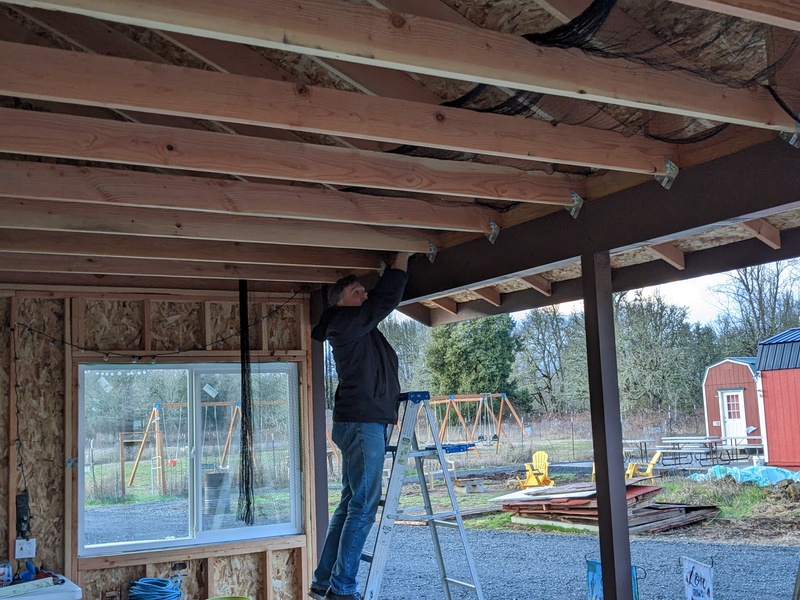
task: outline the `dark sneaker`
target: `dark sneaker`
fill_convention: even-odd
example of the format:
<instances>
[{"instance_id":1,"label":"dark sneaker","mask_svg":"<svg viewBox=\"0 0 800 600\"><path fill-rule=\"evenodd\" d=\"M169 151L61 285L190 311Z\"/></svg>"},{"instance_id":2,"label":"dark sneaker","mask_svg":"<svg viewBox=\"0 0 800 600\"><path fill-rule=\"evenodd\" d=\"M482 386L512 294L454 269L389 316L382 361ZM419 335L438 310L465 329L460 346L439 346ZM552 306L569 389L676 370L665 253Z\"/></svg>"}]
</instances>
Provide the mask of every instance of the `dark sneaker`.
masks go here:
<instances>
[{"instance_id":1,"label":"dark sneaker","mask_svg":"<svg viewBox=\"0 0 800 600\"><path fill-rule=\"evenodd\" d=\"M324 600L326 593L329 588L316 585L312 584L307 594L311 598L315 600Z\"/></svg>"},{"instance_id":2,"label":"dark sneaker","mask_svg":"<svg viewBox=\"0 0 800 600\"><path fill-rule=\"evenodd\" d=\"M359 592L355 592L351 594L339 594L335 593L332 589L328 589L327 593L325 595L324 600L362 600L362 596Z\"/></svg>"}]
</instances>

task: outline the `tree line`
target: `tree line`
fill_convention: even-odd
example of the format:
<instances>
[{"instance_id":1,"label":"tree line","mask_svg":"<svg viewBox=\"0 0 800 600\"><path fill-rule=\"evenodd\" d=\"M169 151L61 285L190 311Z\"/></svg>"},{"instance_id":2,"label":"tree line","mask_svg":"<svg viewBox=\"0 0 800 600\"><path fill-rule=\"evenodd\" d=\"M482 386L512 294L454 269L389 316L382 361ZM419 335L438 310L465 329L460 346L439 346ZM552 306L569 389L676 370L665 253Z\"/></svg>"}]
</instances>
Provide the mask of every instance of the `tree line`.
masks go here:
<instances>
[{"instance_id":1,"label":"tree line","mask_svg":"<svg viewBox=\"0 0 800 600\"><path fill-rule=\"evenodd\" d=\"M788 260L726 273L724 282L712 290L722 312L711 324L690 323L687 308L668 303L658 294L645 294L641 290L614 295L613 300L621 409L624 414L669 408L680 411L694 410L702 404L701 384L706 367L730 356L756 356L758 342L785 329L800 326L800 295L798 291L798 262ZM584 319L582 312L569 313L557 305L529 311L519 322L508 314L429 328L413 320L392 316L379 326L399 354L401 387L407 390L429 390L434 394L505 392L521 410L545 413L566 413L588 409L588 389ZM336 377L332 361L326 361L327 388L331 406Z\"/></svg>"}]
</instances>

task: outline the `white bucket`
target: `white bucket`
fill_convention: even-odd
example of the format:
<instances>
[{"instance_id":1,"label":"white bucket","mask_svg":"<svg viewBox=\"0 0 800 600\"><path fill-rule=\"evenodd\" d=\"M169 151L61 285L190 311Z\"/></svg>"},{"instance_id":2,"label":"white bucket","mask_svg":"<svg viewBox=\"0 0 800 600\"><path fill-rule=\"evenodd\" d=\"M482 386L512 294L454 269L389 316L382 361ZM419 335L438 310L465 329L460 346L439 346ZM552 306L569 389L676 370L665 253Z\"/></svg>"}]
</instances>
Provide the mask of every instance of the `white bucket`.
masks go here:
<instances>
[{"instance_id":1,"label":"white bucket","mask_svg":"<svg viewBox=\"0 0 800 600\"><path fill-rule=\"evenodd\" d=\"M765 460L763 457L759 456L752 456L751 460L754 466L765 466Z\"/></svg>"}]
</instances>

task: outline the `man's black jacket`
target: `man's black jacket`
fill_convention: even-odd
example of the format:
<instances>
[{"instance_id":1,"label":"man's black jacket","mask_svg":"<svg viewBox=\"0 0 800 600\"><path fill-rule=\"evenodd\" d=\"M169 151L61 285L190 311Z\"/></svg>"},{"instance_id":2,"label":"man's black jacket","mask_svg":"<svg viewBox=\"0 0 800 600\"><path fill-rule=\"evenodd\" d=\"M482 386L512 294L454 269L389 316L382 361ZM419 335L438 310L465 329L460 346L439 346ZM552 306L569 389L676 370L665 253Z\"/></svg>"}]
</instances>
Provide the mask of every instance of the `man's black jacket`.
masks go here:
<instances>
[{"instance_id":1,"label":"man's black jacket","mask_svg":"<svg viewBox=\"0 0 800 600\"><path fill-rule=\"evenodd\" d=\"M312 338L318 341L328 340L331 345L338 375L339 384L336 391L333 420L339 422L397 423L397 407L400 388L398 377L398 359L396 353L377 328L378 323L386 317L399 305L408 277L405 271L388 268L361 307L331 307L324 312L319 323L312 331Z\"/></svg>"}]
</instances>

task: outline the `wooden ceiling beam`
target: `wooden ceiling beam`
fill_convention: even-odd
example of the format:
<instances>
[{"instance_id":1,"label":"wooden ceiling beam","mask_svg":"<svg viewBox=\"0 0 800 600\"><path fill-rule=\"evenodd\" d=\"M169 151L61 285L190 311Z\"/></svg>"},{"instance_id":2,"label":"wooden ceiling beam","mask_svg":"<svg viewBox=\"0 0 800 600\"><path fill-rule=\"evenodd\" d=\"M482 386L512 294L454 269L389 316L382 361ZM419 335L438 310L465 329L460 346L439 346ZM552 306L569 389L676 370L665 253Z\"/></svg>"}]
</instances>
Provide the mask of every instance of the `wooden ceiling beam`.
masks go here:
<instances>
[{"instance_id":1,"label":"wooden ceiling beam","mask_svg":"<svg viewBox=\"0 0 800 600\"><path fill-rule=\"evenodd\" d=\"M291 282L300 281L310 283L333 283L344 275L341 271L312 267L242 264L210 262L157 260L126 258L65 256L58 254L47 254L35 255L24 253L4 253L0 262L0 271L97 274L126 276L133 275L153 277L207 279L238 279Z\"/></svg>"},{"instance_id":2,"label":"wooden ceiling beam","mask_svg":"<svg viewBox=\"0 0 800 600\"><path fill-rule=\"evenodd\" d=\"M89 53L168 65L169 63L165 58L105 23L77 14L31 9L16 9L23 15L59 37ZM203 129L201 125L190 120L175 116L135 112L131 111L122 112L122 116L131 121L147 124L196 129ZM291 141L303 141L294 132L278 129L257 128L244 124L232 125L217 123L217 128L231 133Z\"/></svg>"},{"instance_id":3,"label":"wooden ceiling beam","mask_svg":"<svg viewBox=\"0 0 800 600\"><path fill-rule=\"evenodd\" d=\"M583 190L582 181L571 181L558 174L550 175L494 165L420 158L334 147L126 123L11 109L0 109L0 152L90 160L288 180L349 185L417 192L569 205L571 192Z\"/></svg>"},{"instance_id":4,"label":"wooden ceiling beam","mask_svg":"<svg viewBox=\"0 0 800 600\"><path fill-rule=\"evenodd\" d=\"M491 221L502 227L503 223L500 213L477 205L441 206L417 199L398 197L385 197L306 187L242 182L210 178L164 175L129 170L92 168L43 163L0 161L0 196L36 199L94 203L122 206L169 208L229 214L311 220L370 225L407 227L489 233Z\"/></svg>"},{"instance_id":5,"label":"wooden ceiling beam","mask_svg":"<svg viewBox=\"0 0 800 600\"><path fill-rule=\"evenodd\" d=\"M781 249L781 234L780 230L765 219L761 218L740 223L740 226L746 231L753 234L757 238L771 248L776 249Z\"/></svg>"},{"instance_id":6,"label":"wooden ceiling beam","mask_svg":"<svg viewBox=\"0 0 800 600\"><path fill-rule=\"evenodd\" d=\"M649 250L659 259L663 260L674 267L679 270L685 269L685 257L684 252L671 243L662 243L649 246Z\"/></svg>"},{"instance_id":7,"label":"wooden ceiling beam","mask_svg":"<svg viewBox=\"0 0 800 600\"><path fill-rule=\"evenodd\" d=\"M10 198L0 198L0 222L5 228L116 234L261 243L319 247L356 248L388 251L429 252L430 236L409 229L401 230L356 225L232 215L226 215L165 209L120 207L96 204L89 207L84 203L58 202Z\"/></svg>"},{"instance_id":8,"label":"wooden ceiling beam","mask_svg":"<svg viewBox=\"0 0 800 600\"><path fill-rule=\"evenodd\" d=\"M88 295L95 297L109 297L115 294L124 294L126 299L147 298L174 300L174 295L179 294L189 297L207 297L220 294L222 298L230 297L232 300L238 297L239 281L230 279L208 279L180 278L170 279L159 277L105 275L99 274L10 272L0 275L0 288L37 291L64 292L77 296ZM248 283L248 292L258 294L309 292L313 287L302 282L252 281Z\"/></svg>"},{"instance_id":9,"label":"wooden ceiling beam","mask_svg":"<svg viewBox=\"0 0 800 600\"><path fill-rule=\"evenodd\" d=\"M56 254L124 258L159 259L175 261L196 261L310 267L320 267L344 270L377 270L381 259L386 257L377 252L336 248L301 247L273 244L135 236L131 235L49 231L45 234L37 230L3 229L0 223L0 253L10 252L40 254Z\"/></svg>"},{"instance_id":10,"label":"wooden ceiling beam","mask_svg":"<svg viewBox=\"0 0 800 600\"><path fill-rule=\"evenodd\" d=\"M520 37L416 16L389 12L348 2L329 0L306 0L301 4L288 0L273 0L267 5L250 3L243 0L220 3L209 0L172 0L167 8L160 0L119 0L100 4L92 0L11 0L12 4L75 12L97 18L207 37L402 70L600 102L778 130L794 129L796 125L763 88L733 89L686 73L665 71L621 59L600 59L576 49L549 48L532 44Z\"/></svg>"},{"instance_id":11,"label":"wooden ceiling beam","mask_svg":"<svg viewBox=\"0 0 800 600\"><path fill-rule=\"evenodd\" d=\"M481 244L469 240L455 248L446 248L438 252L434 263L419 261L406 289L405 302L418 302L486 285L515 273L540 272L571 264L582 255L603 251L616 252L638 248L736 223L797 209L800 205L800 171L797 167L797 151L781 139L769 142L680 172L680 184L667 191L652 181L640 187L615 193L598 202L585 202L578 219L573 221L565 210L503 230L489 254ZM718 271L726 270L721 262ZM504 310L511 301L506 298Z\"/></svg>"},{"instance_id":12,"label":"wooden ceiling beam","mask_svg":"<svg viewBox=\"0 0 800 600\"><path fill-rule=\"evenodd\" d=\"M800 31L800 4L794 0L671 0L676 3L733 16L782 28L796 31Z\"/></svg>"},{"instance_id":13,"label":"wooden ceiling beam","mask_svg":"<svg viewBox=\"0 0 800 600\"><path fill-rule=\"evenodd\" d=\"M625 137L619 133L563 124L556 127L543 121L398 100L299 84L102 56L0 42L0 93L4 95L140 111L365 139L529 160L534 160L651 174L664 172L664 156L676 157L678 147L639 136Z\"/></svg>"}]
</instances>

